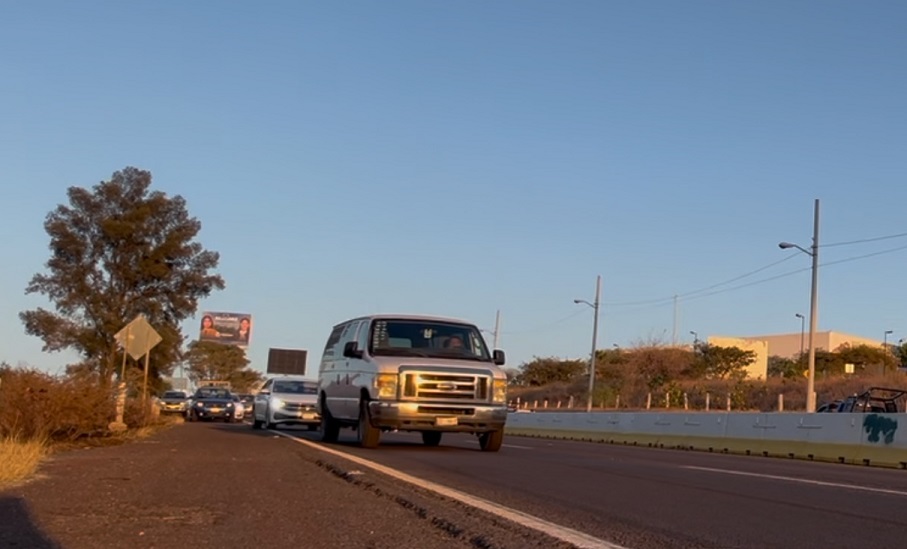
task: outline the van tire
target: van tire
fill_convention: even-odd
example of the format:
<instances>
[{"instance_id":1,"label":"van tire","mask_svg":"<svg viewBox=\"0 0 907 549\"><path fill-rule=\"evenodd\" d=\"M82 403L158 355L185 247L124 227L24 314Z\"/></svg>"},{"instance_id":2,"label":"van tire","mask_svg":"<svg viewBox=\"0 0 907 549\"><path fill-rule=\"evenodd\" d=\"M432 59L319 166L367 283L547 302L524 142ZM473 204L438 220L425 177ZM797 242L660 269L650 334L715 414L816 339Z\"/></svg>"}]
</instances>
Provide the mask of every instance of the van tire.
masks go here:
<instances>
[{"instance_id":1,"label":"van tire","mask_svg":"<svg viewBox=\"0 0 907 549\"><path fill-rule=\"evenodd\" d=\"M497 452L502 446L504 435L503 429L486 432L479 434L479 442L481 450L485 452Z\"/></svg>"},{"instance_id":2,"label":"van tire","mask_svg":"<svg viewBox=\"0 0 907 549\"><path fill-rule=\"evenodd\" d=\"M361 400L360 406L359 420L357 430L359 445L364 448L374 448L378 446L380 439L381 431L372 425L370 419L370 414L368 410L368 404L366 400Z\"/></svg>"},{"instance_id":3,"label":"van tire","mask_svg":"<svg viewBox=\"0 0 907 549\"><path fill-rule=\"evenodd\" d=\"M422 431L421 435L422 435L423 444L426 446L434 447L439 445L441 441L443 433L440 431Z\"/></svg>"},{"instance_id":4,"label":"van tire","mask_svg":"<svg viewBox=\"0 0 907 549\"><path fill-rule=\"evenodd\" d=\"M320 407L321 411L321 420L319 428L321 436L321 441L331 443L336 442L339 437L340 425L338 421L334 419L323 400Z\"/></svg>"}]
</instances>

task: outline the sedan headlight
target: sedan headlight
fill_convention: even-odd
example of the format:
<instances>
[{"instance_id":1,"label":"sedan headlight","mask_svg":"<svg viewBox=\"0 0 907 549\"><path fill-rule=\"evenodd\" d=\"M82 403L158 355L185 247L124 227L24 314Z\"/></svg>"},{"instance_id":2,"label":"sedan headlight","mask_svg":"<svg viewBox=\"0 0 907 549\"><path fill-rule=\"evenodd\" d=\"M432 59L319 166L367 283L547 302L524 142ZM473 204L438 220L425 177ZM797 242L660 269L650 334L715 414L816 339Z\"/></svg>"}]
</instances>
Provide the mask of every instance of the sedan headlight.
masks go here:
<instances>
[{"instance_id":1,"label":"sedan headlight","mask_svg":"<svg viewBox=\"0 0 907 549\"><path fill-rule=\"evenodd\" d=\"M398 374L394 373L379 373L376 377L375 384L377 391L378 398L387 398L385 399L395 398L397 394Z\"/></svg>"},{"instance_id":2,"label":"sedan headlight","mask_svg":"<svg viewBox=\"0 0 907 549\"><path fill-rule=\"evenodd\" d=\"M498 403L505 403L507 399L507 379L493 379L493 402Z\"/></svg>"},{"instance_id":3,"label":"sedan headlight","mask_svg":"<svg viewBox=\"0 0 907 549\"><path fill-rule=\"evenodd\" d=\"M272 407L276 408L280 408L284 407L284 401L278 398L273 398L272 397L271 402Z\"/></svg>"}]
</instances>

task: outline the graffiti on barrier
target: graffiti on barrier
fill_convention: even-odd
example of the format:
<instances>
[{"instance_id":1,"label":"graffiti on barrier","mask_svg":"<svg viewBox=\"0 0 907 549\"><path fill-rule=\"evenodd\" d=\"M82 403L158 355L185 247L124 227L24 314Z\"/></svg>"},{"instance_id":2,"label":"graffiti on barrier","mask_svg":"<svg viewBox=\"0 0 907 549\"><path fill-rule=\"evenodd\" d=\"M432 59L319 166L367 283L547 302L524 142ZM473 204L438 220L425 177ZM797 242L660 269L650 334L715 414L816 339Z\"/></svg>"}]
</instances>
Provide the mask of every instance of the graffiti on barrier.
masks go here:
<instances>
[{"instance_id":1,"label":"graffiti on barrier","mask_svg":"<svg viewBox=\"0 0 907 549\"><path fill-rule=\"evenodd\" d=\"M868 434L868 442L877 443L884 437L884 444L890 444L894 441L894 437L898 427L898 420L878 414L869 414L864 418L863 425L864 432Z\"/></svg>"}]
</instances>

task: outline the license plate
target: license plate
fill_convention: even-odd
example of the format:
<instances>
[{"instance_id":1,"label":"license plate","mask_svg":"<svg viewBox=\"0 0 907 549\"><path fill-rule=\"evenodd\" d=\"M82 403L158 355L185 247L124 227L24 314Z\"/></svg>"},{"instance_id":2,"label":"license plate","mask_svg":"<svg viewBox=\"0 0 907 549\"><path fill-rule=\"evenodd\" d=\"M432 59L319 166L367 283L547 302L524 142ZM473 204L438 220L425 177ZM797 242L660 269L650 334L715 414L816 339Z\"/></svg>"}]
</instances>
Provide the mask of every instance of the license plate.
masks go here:
<instances>
[{"instance_id":1,"label":"license plate","mask_svg":"<svg viewBox=\"0 0 907 549\"><path fill-rule=\"evenodd\" d=\"M303 419L308 420L314 420L316 416L314 413L303 413L302 416Z\"/></svg>"},{"instance_id":2,"label":"license plate","mask_svg":"<svg viewBox=\"0 0 907 549\"><path fill-rule=\"evenodd\" d=\"M221 408L211 408L211 412L214 413L219 413L221 412Z\"/></svg>"},{"instance_id":3,"label":"license plate","mask_svg":"<svg viewBox=\"0 0 907 549\"><path fill-rule=\"evenodd\" d=\"M438 426L454 426L458 424L458 420L457 417L437 417L434 423Z\"/></svg>"}]
</instances>

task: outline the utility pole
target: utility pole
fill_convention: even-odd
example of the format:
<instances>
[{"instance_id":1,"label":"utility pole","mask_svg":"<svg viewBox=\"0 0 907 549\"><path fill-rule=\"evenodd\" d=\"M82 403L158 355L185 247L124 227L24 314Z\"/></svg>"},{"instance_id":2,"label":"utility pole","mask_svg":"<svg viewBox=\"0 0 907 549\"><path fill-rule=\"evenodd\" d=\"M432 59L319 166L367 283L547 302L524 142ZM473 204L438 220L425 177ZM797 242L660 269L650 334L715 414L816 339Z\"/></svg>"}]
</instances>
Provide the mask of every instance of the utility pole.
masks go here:
<instances>
[{"instance_id":1,"label":"utility pole","mask_svg":"<svg viewBox=\"0 0 907 549\"><path fill-rule=\"evenodd\" d=\"M601 276L597 275L596 290L594 305L594 318L593 327L592 350L591 354L588 392L587 407L587 412L591 412L593 403L593 394L596 371L596 355L599 315L601 283Z\"/></svg>"},{"instance_id":2,"label":"utility pole","mask_svg":"<svg viewBox=\"0 0 907 549\"><path fill-rule=\"evenodd\" d=\"M672 342L672 346L677 347L677 339L678 317L678 296L675 294L673 298L673 303L674 307L673 310L673 321Z\"/></svg>"},{"instance_id":3,"label":"utility pole","mask_svg":"<svg viewBox=\"0 0 907 549\"><path fill-rule=\"evenodd\" d=\"M493 334L493 349L499 349L500 320L500 310L496 310L496 315L495 326Z\"/></svg>"},{"instance_id":4,"label":"utility pole","mask_svg":"<svg viewBox=\"0 0 907 549\"><path fill-rule=\"evenodd\" d=\"M807 412L812 413L816 411L815 376L815 337L817 324L818 306L818 262L819 240L819 199L815 199L814 214L814 231L812 248L811 252L812 268L811 295L809 341L808 374L807 401Z\"/></svg>"}]
</instances>

